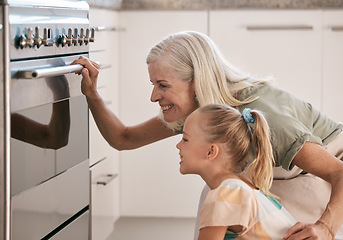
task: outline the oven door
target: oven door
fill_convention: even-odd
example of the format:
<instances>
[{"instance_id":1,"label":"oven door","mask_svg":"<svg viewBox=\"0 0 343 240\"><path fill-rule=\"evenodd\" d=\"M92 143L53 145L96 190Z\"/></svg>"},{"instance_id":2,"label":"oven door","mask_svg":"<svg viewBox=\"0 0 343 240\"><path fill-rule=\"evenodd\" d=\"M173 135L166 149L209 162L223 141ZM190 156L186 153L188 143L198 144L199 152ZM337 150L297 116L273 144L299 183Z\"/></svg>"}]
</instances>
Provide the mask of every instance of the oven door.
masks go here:
<instances>
[{"instance_id":1,"label":"oven door","mask_svg":"<svg viewBox=\"0 0 343 240\"><path fill-rule=\"evenodd\" d=\"M53 67L62 67L76 58L74 57L43 60L23 61L11 63L12 76L11 87L11 195L13 196L29 188L37 185L88 159L88 109L85 97L81 94L80 77L74 73L57 76L51 76L39 78L23 79L15 77L18 71L34 70L41 69L53 69Z\"/></svg>"},{"instance_id":2,"label":"oven door","mask_svg":"<svg viewBox=\"0 0 343 240\"><path fill-rule=\"evenodd\" d=\"M13 240L25 239L29 240L44 239L59 239L58 236L63 236L70 233L70 229L74 229L72 239L88 239L83 236L88 236L89 196L89 151L88 108L86 100L81 91L81 77L73 73L79 66L69 66L69 63L79 56L73 56L11 62L11 136L10 145L11 153L10 157L11 165L11 232ZM76 229L70 226L78 226Z\"/></svg>"}]
</instances>

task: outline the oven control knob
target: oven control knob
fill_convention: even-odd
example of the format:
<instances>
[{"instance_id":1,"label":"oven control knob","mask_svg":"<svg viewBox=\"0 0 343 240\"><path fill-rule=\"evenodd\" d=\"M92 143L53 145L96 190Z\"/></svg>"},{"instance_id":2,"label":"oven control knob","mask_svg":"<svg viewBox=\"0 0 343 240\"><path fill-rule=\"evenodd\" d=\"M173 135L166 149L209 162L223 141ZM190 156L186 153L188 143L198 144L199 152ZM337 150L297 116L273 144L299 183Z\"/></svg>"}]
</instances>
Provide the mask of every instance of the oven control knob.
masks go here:
<instances>
[{"instance_id":1,"label":"oven control knob","mask_svg":"<svg viewBox=\"0 0 343 240\"><path fill-rule=\"evenodd\" d=\"M51 37L51 29L44 28L43 30L43 34L42 43L44 46L52 46L53 44Z\"/></svg>"},{"instance_id":2,"label":"oven control knob","mask_svg":"<svg viewBox=\"0 0 343 240\"><path fill-rule=\"evenodd\" d=\"M78 30L76 27L74 30L74 35L72 39L72 43L76 46L78 42Z\"/></svg>"},{"instance_id":3,"label":"oven control knob","mask_svg":"<svg viewBox=\"0 0 343 240\"><path fill-rule=\"evenodd\" d=\"M89 42L89 33L90 31L87 27L86 32L86 34L84 38L84 43L87 45Z\"/></svg>"},{"instance_id":4,"label":"oven control knob","mask_svg":"<svg viewBox=\"0 0 343 240\"><path fill-rule=\"evenodd\" d=\"M89 42L94 42L95 38L95 28L92 28L91 31L91 37L89 38Z\"/></svg>"},{"instance_id":5,"label":"oven control knob","mask_svg":"<svg viewBox=\"0 0 343 240\"><path fill-rule=\"evenodd\" d=\"M39 34L39 28L37 25L35 28L34 43L34 45L38 47L38 48L43 44L42 41L42 40Z\"/></svg>"},{"instance_id":6,"label":"oven control knob","mask_svg":"<svg viewBox=\"0 0 343 240\"><path fill-rule=\"evenodd\" d=\"M16 43L17 43L17 47L19 48L20 47L22 49L26 47L27 40L24 34L22 34L18 39Z\"/></svg>"},{"instance_id":7,"label":"oven control knob","mask_svg":"<svg viewBox=\"0 0 343 240\"><path fill-rule=\"evenodd\" d=\"M70 27L68 30L68 35L66 39L66 44L69 46L73 43L73 39L72 30Z\"/></svg>"},{"instance_id":8,"label":"oven control knob","mask_svg":"<svg viewBox=\"0 0 343 240\"><path fill-rule=\"evenodd\" d=\"M59 42L62 46L63 48L67 43L67 36L63 34L62 35L61 37L60 35Z\"/></svg>"},{"instance_id":9,"label":"oven control knob","mask_svg":"<svg viewBox=\"0 0 343 240\"><path fill-rule=\"evenodd\" d=\"M32 33L32 29L30 28L27 29L26 40L26 46L33 47L34 45L34 41Z\"/></svg>"},{"instance_id":10,"label":"oven control knob","mask_svg":"<svg viewBox=\"0 0 343 240\"><path fill-rule=\"evenodd\" d=\"M81 46L84 42L85 35L84 34L84 28L81 28L80 31L80 35L78 39L79 46L80 44Z\"/></svg>"}]
</instances>

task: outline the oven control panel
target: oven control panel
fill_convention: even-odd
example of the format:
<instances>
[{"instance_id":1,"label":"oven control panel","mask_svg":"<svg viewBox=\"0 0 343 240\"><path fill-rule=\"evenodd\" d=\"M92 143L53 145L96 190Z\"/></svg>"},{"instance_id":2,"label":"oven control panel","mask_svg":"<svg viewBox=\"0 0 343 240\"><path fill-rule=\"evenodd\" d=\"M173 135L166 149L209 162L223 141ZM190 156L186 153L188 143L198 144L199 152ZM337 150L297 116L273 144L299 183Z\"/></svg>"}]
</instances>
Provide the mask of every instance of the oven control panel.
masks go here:
<instances>
[{"instance_id":1,"label":"oven control panel","mask_svg":"<svg viewBox=\"0 0 343 240\"><path fill-rule=\"evenodd\" d=\"M8 20L9 24L9 47L11 60L29 59L33 59L79 54L85 54L89 53L89 44L94 42L95 29L90 28L89 23L89 4L84 0L58 0L54 1L32 0L9 0L9 6Z\"/></svg>"},{"instance_id":2,"label":"oven control panel","mask_svg":"<svg viewBox=\"0 0 343 240\"><path fill-rule=\"evenodd\" d=\"M51 28L44 28L41 36L40 28L37 25L34 29L30 28L24 29L22 34L20 36L16 36L15 40L14 40L16 48L21 49L29 47L30 48L40 48L42 45L47 47L55 45L58 47L62 47L77 46L86 45L91 42L94 42L95 38L95 28L88 29L90 28L83 29L85 28L75 28L73 29L69 27L67 31L64 29L61 30L62 34L59 35L55 34L57 36L53 38L53 33ZM60 30L56 28L56 32L60 32Z\"/></svg>"}]
</instances>

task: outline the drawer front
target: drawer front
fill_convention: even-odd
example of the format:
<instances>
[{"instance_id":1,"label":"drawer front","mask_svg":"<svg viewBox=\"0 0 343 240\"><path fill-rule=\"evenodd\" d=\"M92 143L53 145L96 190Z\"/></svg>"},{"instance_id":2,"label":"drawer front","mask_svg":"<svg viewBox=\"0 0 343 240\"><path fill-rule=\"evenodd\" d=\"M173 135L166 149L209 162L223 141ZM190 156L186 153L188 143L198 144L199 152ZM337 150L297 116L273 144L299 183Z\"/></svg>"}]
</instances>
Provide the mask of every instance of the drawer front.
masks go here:
<instances>
[{"instance_id":1,"label":"drawer front","mask_svg":"<svg viewBox=\"0 0 343 240\"><path fill-rule=\"evenodd\" d=\"M118 164L118 160L115 156L111 156L95 165L91 169L91 177L92 181L91 188L91 210L92 232L92 239L107 239L108 235L113 231L113 225L115 221L119 218L119 185Z\"/></svg>"},{"instance_id":2,"label":"drawer front","mask_svg":"<svg viewBox=\"0 0 343 240\"><path fill-rule=\"evenodd\" d=\"M89 161L87 160L66 171L50 180L13 197L11 202L12 220L12 240L19 240L23 239L30 240L37 240L47 235L57 227L65 222L75 214L89 205Z\"/></svg>"}]
</instances>

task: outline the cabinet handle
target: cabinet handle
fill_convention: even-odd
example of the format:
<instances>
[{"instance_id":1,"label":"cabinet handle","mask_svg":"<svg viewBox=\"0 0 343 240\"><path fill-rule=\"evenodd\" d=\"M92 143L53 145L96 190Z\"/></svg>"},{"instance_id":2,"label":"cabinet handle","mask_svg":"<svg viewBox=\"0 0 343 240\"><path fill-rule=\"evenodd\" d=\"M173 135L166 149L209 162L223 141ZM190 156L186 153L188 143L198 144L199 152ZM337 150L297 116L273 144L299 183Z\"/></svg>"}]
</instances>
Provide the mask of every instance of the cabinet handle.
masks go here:
<instances>
[{"instance_id":1,"label":"cabinet handle","mask_svg":"<svg viewBox=\"0 0 343 240\"><path fill-rule=\"evenodd\" d=\"M113 27L101 26L97 26L99 27L95 27L95 31L115 31L122 32L127 30L125 28L117 27Z\"/></svg>"},{"instance_id":2,"label":"cabinet handle","mask_svg":"<svg viewBox=\"0 0 343 240\"><path fill-rule=\"evenodd\" d=\"M333 31L343 31L343 26L332 26L331 29Z\"/></svg>"},{"instance_id":3,"label":"cabinet handle","mask_svg":"<svg viewBox=\"0 0 343 240\"><path fill-rule=\"evenodd\" d=\"M106 101L104 101L104 104L107 106L112 104L112 101L110 100Z\"/></svg>"},{"instance_id":4,"label":"cabinet handle","mask_svg":"<svg viewBox=\"0 0 343 240\"><path fill-rule=\"evenodd\" d=\"M274 30L295 30L313 30L313 26L307 25L249 25L245 28L249 31L257 31Z\"/></svg>"},{"instance_id":5,"label":"cabinet handle","mask_svg":"<svg viewBox=\"0 0 343 240\"><path fill-rule=\"evenodd\" d=\"M115 179L118 175L119 174L108 174L104 176L108 177L107 178L106 180L102 181L97 181L96 183L97 185L101 185L105 186Z\"/></svg>"},{"instance_id":6,"label":"cabinet handle","mask_svg":"<svg viewBox=\"0 0 343 240\"><path fill-rule=\"evenodd\" d=\"M100 69L107 69L112 67L112 65L110 64L100 64Z\"/></svg>"}]
</instances>

